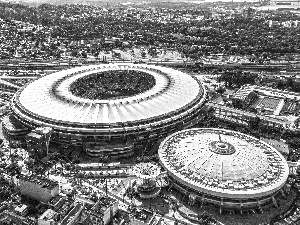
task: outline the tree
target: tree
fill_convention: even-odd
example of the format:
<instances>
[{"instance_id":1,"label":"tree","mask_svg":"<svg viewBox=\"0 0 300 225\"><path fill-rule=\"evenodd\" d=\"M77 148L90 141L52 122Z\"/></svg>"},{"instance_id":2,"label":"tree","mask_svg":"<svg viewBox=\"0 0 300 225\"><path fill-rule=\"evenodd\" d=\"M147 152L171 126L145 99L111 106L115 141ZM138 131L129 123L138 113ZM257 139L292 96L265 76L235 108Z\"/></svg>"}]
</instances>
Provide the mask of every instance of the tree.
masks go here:
<instances>
[{"instance_id":1,"label":"tree","mask_svg":"<svg viewBox=\"0 0 300 225\"><path fill-rule=\"evenodd\" d=\"M284 81L281 80L277 82L277 88L280 89L285 89L286 85Z\"/></svg>"},{"instance_id":2,"label":"tree","mask_svg":"<svg viewBox=\"0 0 300 225\"><path fill-rule=\"evenodd\" d=\"M288 144L289 144L291 148L297 148L295 149L299 148L300 144L300 138L296 137L291 138L289 141L288 139Z\"/></svg>"},{"instance_id":3,"label":"tree","mask_svg":"<svg viewBox=\"0 0 300 225\"><path fill-rule=\"evenodd\" d=\"M253 117L249 118L248 124L251 131L252 130L258 131L260 126L260 123L261 119L257 116L255 117Z\"/></svg>"},{"instance_id":4,"label":"tree","mask_svg":"<svg viewBox=\"0 0 300 225\"><path fill-rule=\"evenodd\" d=\"M218 80L219 82L223 81L225 82L225 86L227 86L231 87L233 83L232 82L233 74L229 72L225 72L220 76L219 75Z\"/></svg>"},{"instance_id":5,"label":"tree","mask_svg":"<svg viewBox=\"0 0 300 225\"><path fill-rule=\"evenodd\" d=\"M219 86L216 90L216 92L220 94L224 94L225 91L226 93L226 88L222 86Z\"/></svg>"},{"instance_id":6,"label":"tree","mask_svg":"<svg viewBox=\"0 0 300 225\"><path fill-rule=\"evenodd\" d=\"M34 170L35 160L32 158L27 158L27 160L25 162L26 166L27 164L28 169L31 169L33 171Z\"/></svg>"},{"instance_id":7,"label":"tree","mask_svg":"<svg viewBox=\"0 0 300 225\"><path fill-rule=\"evenodd\" d=\"M288 79L287 77L286 83L286 87L291 90L295 89L294 88L294 83L293 78L289 77Z\"/></svg>"}]
</instances>

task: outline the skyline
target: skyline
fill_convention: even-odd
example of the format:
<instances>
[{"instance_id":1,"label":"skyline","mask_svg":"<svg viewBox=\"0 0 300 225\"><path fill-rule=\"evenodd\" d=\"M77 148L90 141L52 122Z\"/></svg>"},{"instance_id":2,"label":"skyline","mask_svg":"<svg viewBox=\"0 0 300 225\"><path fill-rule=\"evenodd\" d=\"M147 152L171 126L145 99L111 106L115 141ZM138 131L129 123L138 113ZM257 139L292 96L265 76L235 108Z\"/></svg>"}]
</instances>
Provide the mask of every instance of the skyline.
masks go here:
<instances>
[{"instance_id":1,"label":"skyline","mask_svg":"<svg viewBox=\"0 0 300 225\"><path fill-rule=\"evenodd\" d=\"M46 4L44 3L53 4L79 4L77 3L83 4L95 2L96 3L121 3L125 4L144 3L158 2L156 3L163 2L169 2L186 3L199 4L215 2L228 2L226 3L233 2L250 2L248 3L255 2L260 2L260 0L168 0L164 1L156 0L109 0L88 0L84 1L76 0L66 0L62 1L56 0L0 0L0 2L12 3L29 4Z\"/></svg>"}]
</instances>

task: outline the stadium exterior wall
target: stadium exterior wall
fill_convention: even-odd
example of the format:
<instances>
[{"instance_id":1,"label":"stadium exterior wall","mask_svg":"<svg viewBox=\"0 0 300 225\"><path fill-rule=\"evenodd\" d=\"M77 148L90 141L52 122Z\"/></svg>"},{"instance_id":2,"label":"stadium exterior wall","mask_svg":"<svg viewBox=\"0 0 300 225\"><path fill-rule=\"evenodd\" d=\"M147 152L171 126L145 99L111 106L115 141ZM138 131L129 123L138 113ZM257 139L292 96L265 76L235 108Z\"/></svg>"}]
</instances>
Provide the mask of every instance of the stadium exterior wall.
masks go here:
<instances>
[{"instance_id":1,"label":"stadium exterior wall","mask_svg":"<svg viewBox=\"0 0 300 225\"><path fill-rule=\"evenodd\" d=\"M186 196L193 195L201 202L206 202L214 204L224 208L239 209L259 208L260 207L267 204L272 203L276 206L276 197L280 194L284 195L284 189L289 173L289 168L283 156L278 152L278 160L283 162L280 168L280 173L277 179L271 181L266 185L258 188L246 189L245 190L241 189L234 190L217 188L207 185L197 183L184 176L178 171L173 172L174 168L170 166L172 163L176 163L176 161L170 163L167 155L163 153L166 149L165 144L174 138L179 138L176 136L184 131L179 131L168 136L160 145L158 155L159 153L159 161L161 165L167 172L171 181L171 186L183 193ZM277 152L272 146L264 142L261 143L276 152ZM202 130L226 130L213 128L202 128ZM191 131L196 130L201 130L200 128L187 129ZM241 134L245 137L256 139L248 135ZM191 155L195 154L186 149ZM235 133L240 133L233 131L229 131ZM174 151L171 147L170 151Z\"/></svg>"},{"instance_id":2,"label":"stadium exterior wall","mask_svg":"<svg viewBox=\"0 0 300 225\"><path fill-rule=\"evenodd\" d=\"M205 88L203 88L202 83L195 78L196 77L188 76L198 83L199 91L196 98L189 102L181 108L175 111L142 120L124 122L112 124L98 123L90 124L80 123L75 123L48 118L42 116L36 113L27 110L20 101L20 96L23 91L31 85L29 84L20 89L13 98L11 102L11 110L13 114L26 128L33 129L37 127L50 127L54 129L53 141L58 143L80 145L86 142L97 142L105 140L118 139L124 139L131 138L138 141L157 139L164 137L170 133L174 132L182 128L182 126L195 118L201 109L204 103L206 94ZM140 68L150 70L159 73L161 67L157 69L155 66L141 65ZM18 135L18 131L13 131L6 128L4 123L4 129L12 136ZM161 93L157 93L156 95L146 98L151 98L155 101L156 96ZM170 69L172 72L176 70ZM166 92L169 90L162 90ZM68 104L69 100L65 102Z\"/></svg>"}]
</instances>

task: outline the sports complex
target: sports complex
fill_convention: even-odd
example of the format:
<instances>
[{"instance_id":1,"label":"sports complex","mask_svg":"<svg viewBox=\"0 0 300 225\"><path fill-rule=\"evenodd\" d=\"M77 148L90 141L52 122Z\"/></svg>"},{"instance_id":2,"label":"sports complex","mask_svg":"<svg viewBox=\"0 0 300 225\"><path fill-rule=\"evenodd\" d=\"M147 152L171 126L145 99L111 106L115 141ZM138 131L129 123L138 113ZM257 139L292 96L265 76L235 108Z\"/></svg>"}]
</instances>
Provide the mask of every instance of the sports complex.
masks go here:
<instances>
[{"instance_id":1,"label":"sports complex","mask_svg":"<svg viewBox=\"0 0 300 225\"><path fill-rule=\"evenodd\" d=\"M161 164L168 173L173 181L173 186L189 197L189 201L197 201L211 203L220 207L220 213L225 208L229 208L242 211L251 208L258 208L262 211L263 206L271 203L278 207L276 199L278 194L284 195L283 188L287 180L289 173L289 168L287 163L283 156L275 149L266 143L248 135L230 130L210 128L195 128L176 132L168 137L162 142L158 151Z\"/></svg>"},{"instance_id":2,"label":"sports complex","mask_svg":"<svg viewBox=\"0 0 300 225\"><path fill-rule=\"evenodd\" d=\"M194 119L202 107L205 99L205 90L200 82L192 76L174 69L152 65L123 63L125 64L108 64L79 67L60 71L40 78L26 85L17 92L11 102L12 116L3 120L3 128L9 136L24 136L25 133L38 127L49 127L53 129L52 141L64 144L83 145L89 154L94 156L132 154L132 147L135 142L162 138L177 130Z\"/></svg>"},{"instance_id":3,"label":"sports complex","mask_svg":"<svg viewBox=\"0 0 300 225\"><path fill-rule=\"evenodd\" d=\"M83 146L83 150L90 156L102 159L106 157L115 158L133 156L137 145L143 146L147 143L163 140L158 148L158 156L163 169L162 173L168 176L168 184L182 192L188 198L191 205L196 202L212 204L220 208L220 214L225 210L237 210L241 212L254 209L262 210L265 205L273 205L278 208L278 199L279 195L285 196L284 188L289 175L289 168L285 159L275 148L260 140L245 134L229 130L213 128L201 128L185 129L198 119L206 98L206 91L201 82L193 76L174 69L160 66L141 64L122 63L85 66L59 71L35 80L18 90L11 101L11 114L3 119L3 128L6 134L11 137L26 139L28 152L38 153L35 149L42 149L40 142L47 140L46 136L51 137L51 142L62 145ZM146 165L143 174L137 175L140 179L137 190L142 198L151 198L157 196L160 192L161 188L157 186L154 177L144 178L150 174L152 166Z\"/></svg>"}]
</instances>

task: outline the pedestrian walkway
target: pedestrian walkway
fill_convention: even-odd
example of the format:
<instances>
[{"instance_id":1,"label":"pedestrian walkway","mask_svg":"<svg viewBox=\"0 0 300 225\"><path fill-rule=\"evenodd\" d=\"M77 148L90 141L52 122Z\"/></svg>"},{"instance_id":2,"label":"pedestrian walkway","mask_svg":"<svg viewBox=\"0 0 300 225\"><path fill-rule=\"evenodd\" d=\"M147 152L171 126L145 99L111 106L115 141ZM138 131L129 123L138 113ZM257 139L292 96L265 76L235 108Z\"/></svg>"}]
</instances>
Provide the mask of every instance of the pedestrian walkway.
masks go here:
<instances>
[{"instance_id":1,"label":"pedestrian walkway","mask_svg":"<svg viewBox=\"0 0 300 225\"><path fill-rule=\"evenodd\" d=\"M13 88L19 89L21 86L16 85L1 79L0 78L0 83L1 85L5 85L9 86Z\"/></svg>"}]
</instances>

